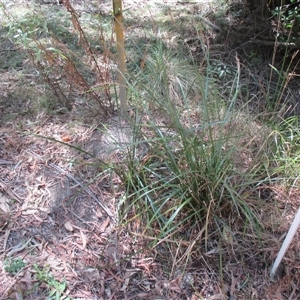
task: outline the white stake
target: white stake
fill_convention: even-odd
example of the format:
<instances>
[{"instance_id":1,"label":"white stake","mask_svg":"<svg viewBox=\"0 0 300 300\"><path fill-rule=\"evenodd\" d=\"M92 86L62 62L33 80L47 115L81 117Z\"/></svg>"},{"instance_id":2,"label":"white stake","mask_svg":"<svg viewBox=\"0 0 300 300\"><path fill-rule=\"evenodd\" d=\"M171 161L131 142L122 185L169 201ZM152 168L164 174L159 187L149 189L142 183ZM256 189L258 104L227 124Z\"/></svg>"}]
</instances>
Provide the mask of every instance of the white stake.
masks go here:
<instances>
[{"instance_id":1,"label":"white stake","mask_svg":"<svg viewBox=\"0 0 300 300\"><path fill-rule=\"evenodd\" d=\"M270 275L270 276L272 280L274 276L278 267L286 252L300 224L300 206L291 226L282 246L276 259L271 270Z\"/></svg>"}]
</instances>

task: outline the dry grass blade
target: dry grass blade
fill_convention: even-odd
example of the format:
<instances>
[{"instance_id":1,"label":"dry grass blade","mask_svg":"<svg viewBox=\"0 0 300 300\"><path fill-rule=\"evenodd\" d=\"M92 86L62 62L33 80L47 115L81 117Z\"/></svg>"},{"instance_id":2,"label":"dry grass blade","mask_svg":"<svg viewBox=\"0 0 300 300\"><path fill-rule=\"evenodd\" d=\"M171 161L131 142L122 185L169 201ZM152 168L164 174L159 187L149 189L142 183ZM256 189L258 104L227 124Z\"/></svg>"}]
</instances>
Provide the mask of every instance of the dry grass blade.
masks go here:
<instances>
[{"instance_id":1,"label":"dry grass blade","mask_svg":"<svg viewBox=\"0 0 300 300\"><path fill-rule=\"evenodd\" d=\"M99 66L99 65L92 50L78 19L78 16L76 12L72 6L69 0L64 0L63 3L72 16L72 22L75 29L78 32L79 36L79 44L83 47L86 52L87 56L89 57L90 61L89 63L92 65L95 72L98 78L99 83L104 86L104 89L106 97L109 102L111 101L111 95L109 86L108 82L110 81L109 77L109 64L106 62L107 58L104 59L104 64L105 68ZM102 104L102 103L99 98L97 102ZM113 112L109 110L105 112Z\"/></svg>"}]
</instances>

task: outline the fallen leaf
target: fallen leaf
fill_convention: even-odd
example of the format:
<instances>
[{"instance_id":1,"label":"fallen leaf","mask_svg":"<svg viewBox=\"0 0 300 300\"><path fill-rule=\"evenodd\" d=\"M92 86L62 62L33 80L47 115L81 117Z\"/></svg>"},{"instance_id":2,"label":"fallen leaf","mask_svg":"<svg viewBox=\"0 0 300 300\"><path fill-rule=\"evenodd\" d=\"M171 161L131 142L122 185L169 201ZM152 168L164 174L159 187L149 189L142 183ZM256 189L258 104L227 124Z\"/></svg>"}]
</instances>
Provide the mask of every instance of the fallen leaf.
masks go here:
<instances>
[{"instance_id":1,"label":"fallen leaf","mask_svg":"<svg viewBox=\"0 0 300 300\"><path fill-rule=\"evenodd\" d=\"M86 248L87 240L86 236L82 231L81 229L80 232L81 238L82 240L83 248Z\"/></svg>"},{"instance_id":2,"label":"fallen leaf","mask_svg":"<svg viewBox=\"0 0 300 300\"><path fill-rule=\"evenodd\" d=\"M101 233L104 232L110 221L110 219L108 216L107 218L101 225L99 229L99 230Z\"/></svg>"},{"instance_id":3,"label":"fallen leaf","mask_svg":"<svg viewBox=\"0 0 300 300\"><path fill-rule=\"evenodd\" d=\"M23 210L22 215L32 215L36 213L37 213L38 210L36 209L28 209L24 211Z\"/></svg>"},{"instance_id":4,"label":"fallen leaf","mask_svg":"<svg viewBox=\"0 0 300 300\"><path fill-rule=\"evenodd\" d=\"M69 136L63 136L62 139L63 142L69 142L73 139Z\"/></svg>"},{"instance_id":5,"label":"fallen leaf","mask_svg":"<svg viewBox=\"0 0 300 300\"><path fill-rule=\"evenodd\" d=\"M66 229L67 230L71 232L73 232L73 230L74 230L72 225L70 221L66 221L64 224L64 226Z\"/></svg>"},{"instance_id":6,"label":"fallen leaf","mask_svg":"<svg viewBox=\"0 0 300 300\"><path fill-rule=\"evenodd\" d=\"M2 209L3 213L8 214L10 214L10 208L8 204L9 200L9 199L2 194L0 194L0 209L1 211Z\"/></svg>"},{"instance_id":7,"label":"fallen leaf","mask_svg":"<svg viewBox=\"0 0 300 300\"><path fill-rule=\"evenodd\" d=\"M91 281L98 281L100 280L100 276L99 271L95 268L88 268L84 270L84 272L87 277Z\"/></svg>"},{"instance_id":8,"label":"fallen leaf","mask_svg":"<svg viewBox=\"0 0 300 300\"><path fill-rule=\"evenodd\" d=\"M27 289L25 284L20 282L17 282L19 283L14 284L12 288L9 289L7 294L8 294L9 299L16 300L23 299L26 294Z\"/></svg>"},{"instance_id":9,"label":"fallen leaf","mask_svg":"<svg viewBox=\"0 0 300 300\"><path fill-rule=\"evenodd\" d=\"M136 273L140 272L140 269L134 269L130 270L126 270L126 271L124 275L125 278L123 286L120 289L120 291L125 291L127 288L128 287L131 276L135 275Z\"/></svg>"},{"instance_id":10,"label":"fallen leaf","mask_svg":"<svg viewBox=\"0 0 300 300\"><path fill-rule=\"evenodd\" d=\"M226 225L225 225L223 229L223 238L225 241L226 242L230 244L234 243L233 242L233 236L232 236L233 234L230 228Z\"/></svg>"}]
</instances>

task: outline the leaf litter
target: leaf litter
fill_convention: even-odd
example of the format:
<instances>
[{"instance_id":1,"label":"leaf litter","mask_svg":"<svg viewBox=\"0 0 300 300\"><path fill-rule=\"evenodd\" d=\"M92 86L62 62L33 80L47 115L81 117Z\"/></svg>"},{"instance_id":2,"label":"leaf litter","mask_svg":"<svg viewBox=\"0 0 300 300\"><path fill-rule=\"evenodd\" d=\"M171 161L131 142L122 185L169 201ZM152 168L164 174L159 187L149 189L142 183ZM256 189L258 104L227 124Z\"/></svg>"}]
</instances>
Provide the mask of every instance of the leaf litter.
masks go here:
<instances>
[{"instance_id":1,"label":"leaf litter","mask_svg":"<svg viewBox=\"0 0 300 300\"><path fill-rule=\"evenodd\" d=\"M17 118L14 122L1 123L0 142L0 270L0 299L47 299L47 288L45 284L37 285L37 271L30 266L37 265L59 282L65 280L64 296L73 299L206 299L262 299L262 294L267 299L289 299L296 299L299 294L299 270L298 239L291 245L285 268L274 283L267 281L269 264L274 259L290 223L292 214L298 204L300 192L295 190L288 194L279 186L261 188L261 194L266 193L263 209L260 213L261 220L270 231L262 234L262 239L267 242L260 247L257 237L239 231L238 217L236 225L223 227L223 241L219 241L212 236L206 251L198 252L196 248L203 249L202 228L192 234L190 243L184 241L172 254L163 242L154 249L146 246L147 237L135 235L136 231L116 227L118 215L116 202L120 199L121 193L112 190L111 185L119 185L119 177L105 174L98 176L102 172L100 164L91 166L95 161L64 145L29 134L33 129L36 134L52 137L60 141L86 147L86 152L92 149L96 156L104 155L102 147L114 154L114 141L104 138L105 148L101 142L102 133L96 130L74 122L73 116L50 116L46 118L42 114L38 120L29 120L26 116ZM13 275L5 272L4 262L9 258L15 260L20 259L26 262L26 266ZM15 77L7 74L2 83L2 96L8 99L10 95L9 89L14 88ZM272 199L276 199L280 209L286 212L284 216L274 215ZM223 270L219 270L219 252L225 257ZM166 271L166 266L171 257L174 262L172 272ZM101 3L101 9L109 13L109 4ZM259 211L261 207L259 202L253 199L253 205ZM117 130L116 126L111 126L110 137ZM224 272L224 278L220 280L219 271ZM139 2L131 1L129 6ZM148 1L151 7L155 2ZM81 7L78 1L77 8ZM183 260L188 257L187 263Z\"/></svg>"}]
</instances>

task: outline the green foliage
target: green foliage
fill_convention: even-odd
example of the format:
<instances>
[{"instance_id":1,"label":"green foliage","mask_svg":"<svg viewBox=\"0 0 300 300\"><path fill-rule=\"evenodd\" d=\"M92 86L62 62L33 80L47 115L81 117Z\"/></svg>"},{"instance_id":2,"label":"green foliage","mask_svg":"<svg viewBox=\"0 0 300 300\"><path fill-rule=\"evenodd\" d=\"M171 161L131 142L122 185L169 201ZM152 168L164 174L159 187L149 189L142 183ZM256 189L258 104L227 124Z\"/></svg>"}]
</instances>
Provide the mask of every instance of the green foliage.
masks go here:
<instances>
[{"instance_id":1,"label":"green foliage","mask_svg":"<svg viewBox=\"0 0 300 300\"><path fill-rule=\"evenodd\" d=\"M9 258L4 261L4 270L9 273L13 275L17 274L17 273L27 265L26 262L19 258L13 259L12 259Z\"/></svg>"},{"instance_id":2,"label":"green foliage","mask_svg":"<svg viewBox=\"0 0 300 300\"><path fill-rule=\"evenodd\" d=\"M294 0L295 1L291 1L291 4L284 7L276 7L272 12L273 16L277 18L281 23L282 26L284 30L283 32L278 31L278 36L281 41L298 42L299 42L300 24L300 5Z\"/></svg>"},{"instance_id":3,"label":"green foliage","mask_svg":"<svg viewBox=\"0 0 300 300\"><path fill-rule=\"evenodd\" d=\"M231 123L235 119L234 110L236 98L239 91L239 76L238 72L232 88L231 99L227 104L220 100L211 76L214 72L207 72L205 77L195 71L196 69L183 58L158 45L149 51L148 61L144 77L142 73L138 78L134 77L143 92L137 98L141 99L146 98L143 112L137 117L136 132L142 133L146 130L147 134L144 135L145 143L149 145L149 152L146 159L141 162L136 160L136 155L139 151L139 143L134 143L132 152L127 161L127 167L119 172L127 188L127 194L120 206L120 219L132 221L136 219L142 220L144 232L148 231L159 240L172 235L194 219L193 223L207 224L214 219L218 219L223 213L220 208L225 206L239 214L244 216L244 221L258 226L255 215L248 207L238 190L243 187L246 180L249 185L255 185L255 175L251 178L241 174L233 163L240 137L235 131L230 131ZM147 118L147 125L141 121ZM141 92L133 88L135 94ZM236 178L240 178L237 183Z\"/></svg>"},{"instance_id":4,"label":"green foliage","mask_svg":"<svg viewBox=\"0 0 300 300\"><path fill-rule=\"evenodd\" d=\"M299 174L300 146L300 135L298 117L291 117L278 123L273 125L274 130L270 138L271 142L272 140L274 155L273 153L274 162L277 167L274 167L272 177L277 178L285 185L288 187L295 187L299 188L298 184Z\"/></svg>"},{"instance_id":5,"label":"green foliage","mask_svg":"<svg viewBox=\"0 0 300 300\"><path fill-rule=\"evenodd\" d=\"M70 299L62 296L66 288L66 284L64 281L62 282L57 281L50 273L48 269L49 268L42 268L39 266L35 264L34 266L33 264L33 268L36 273L36 279L41 283L46 284L47 288L49 292L47 298L47 299L51 300Z\"/></svg>"}]
</instances>

